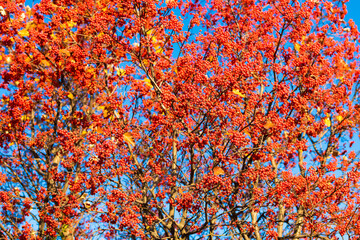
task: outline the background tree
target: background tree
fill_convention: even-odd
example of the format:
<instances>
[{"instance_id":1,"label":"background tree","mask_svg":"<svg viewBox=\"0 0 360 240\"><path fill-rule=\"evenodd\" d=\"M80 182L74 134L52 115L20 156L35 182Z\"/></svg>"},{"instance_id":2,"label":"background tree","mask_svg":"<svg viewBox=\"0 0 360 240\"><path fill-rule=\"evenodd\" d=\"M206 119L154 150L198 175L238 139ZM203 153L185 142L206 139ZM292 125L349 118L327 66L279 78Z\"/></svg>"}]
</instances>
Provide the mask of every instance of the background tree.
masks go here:
<instances>
[{"instance_id":1,"label":"background tree","mask_svg":"<svg viewBox=\"0 0 360 240\"><path fill-rule=\"evenodd\" d=\"M356 240L360 235L360 206L358 149L353 146L358 140L359 109L358 30L353 21L345 22L346 1L310 0L215 0L211 1L153 0L44 0L32 7L25 6L23 1L0 0L0 65L1 71L0 136L1 151L0 164L0 233L7 239L241 239L336 239L343 235Z\"/></svg>"}]
</instances>

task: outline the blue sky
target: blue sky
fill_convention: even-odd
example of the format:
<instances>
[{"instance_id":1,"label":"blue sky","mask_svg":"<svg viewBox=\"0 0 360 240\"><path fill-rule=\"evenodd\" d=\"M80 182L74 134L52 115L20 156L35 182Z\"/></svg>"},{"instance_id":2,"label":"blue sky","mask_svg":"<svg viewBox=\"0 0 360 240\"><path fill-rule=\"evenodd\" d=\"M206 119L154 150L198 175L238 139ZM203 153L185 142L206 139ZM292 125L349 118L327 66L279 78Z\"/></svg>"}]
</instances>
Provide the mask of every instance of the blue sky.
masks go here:
<instances>
[{"instance_id":1,"label":"blue sky","mask_svg":"<svg viewBox=\"0 0 360 240\"><path fill-rule=\"evenodd\" d=\"M360 23L360 1L358 0L350 0L347 4L348 16L347 14L346 20L353 19L358 27L359 27Z\"/></svg>"},{"instance_id":2,"label":"blue sky","mask_svg":"<svg viewBox=\"0 0 360 240\"><path fill-rule=\"evenodd\" d=\"M360 0L350 0L347 4L348 14L346 18L346 20L353 19L358 26L360 25ZM39 0L26 0L26 5L28 5L32 6L34 1L35 4L36 3L41 1Z\"/></svg>"}]
</instances>

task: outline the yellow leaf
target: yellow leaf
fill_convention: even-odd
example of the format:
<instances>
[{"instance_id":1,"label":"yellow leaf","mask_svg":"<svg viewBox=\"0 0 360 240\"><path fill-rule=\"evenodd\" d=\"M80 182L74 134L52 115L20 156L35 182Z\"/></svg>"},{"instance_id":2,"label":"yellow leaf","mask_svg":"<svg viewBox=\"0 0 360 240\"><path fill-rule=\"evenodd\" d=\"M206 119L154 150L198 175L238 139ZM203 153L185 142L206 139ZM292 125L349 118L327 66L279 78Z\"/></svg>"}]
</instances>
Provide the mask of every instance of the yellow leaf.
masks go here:
<instances>
[{"instance_id":1,"label":"yellow leaf","mask_svg":"<svg viewBox=\"0 0 360 240\"><path fill-rule=\"evenodd\" d=\"M340 123L343 119L344 118L340 115L339 114L336 118Z\"/></svg>"},{"instance_id":2,"label":"yellow leaf","mask_svg":"<svg viewBox=\"0 0 360 240\"><path fill-rule=\"evenodd\" d=\"M29 62L33 59L30 57L26 57L25 60L27 62Z\"/></svg>"},{"instance_id":3,"label":"yellow leaf","mask_svg":"<svg viewBox=\"0 0 360 240\"><path fill-rule=\"evenodd\" d=\"M8 145L10 146L14 145L14 142L12 142Z\"/></svg>"},{"instance_id":4,"label":"yellow leaf","mask_svg":"<svg viewBox=\"0 0 360 240\"><path fill-rule=\"evenodd\" d=\"M6 60L6 61L9 65L12 61L11 57L7 57Z\"/></svg>"},{"instance_id":5,"label":"yellow leaf","mask_svg":"<svg viewBox=\"0 0 360 240\"><path fill-rule=\"evenodd\" d=\"M65 56L69 56L72 54L66 49L61 49L59 52L62 54L67 55Z\"/></svg>"},{"instance_id":6,"label":"yellow leaf","mask_svg":"<svg viewBox=\"0 0 360 240\"><path fill-rule=\"evenodd\" d=\"M151 83L150 79L146 78L144 79L145 85L146 85L152 88L153 87Z\"/></svg>"},{"instance_id":7,"label":"yellow leaf","mask_svg":"<svg viewBox=\"0 0 360 240\"><path fill-rule=\"evenodd\" d=\"M33 23L33 21L29 21L29 23L28 21L25 28L28 30L32 27Z\"/></svg>"},{"instance_id":8,"label":"yellow leaf","mask_svg":"<svg viewBox=\"0 0 360 240\"><path fill-rule=\"evenodd\" d=\"M225 174L224 170L220 167L217 166L213 168L214 175L221 175Z\"/></svg>"},{"instance_id":9,"label":"yellow leaf","mask_svg":"<svg viewBox=\"0 0 360 240\"><path fill-rule=\"evenodd\" d=\"M164 49L161 47L157 47L156 49L156 53L161 53L159 54L163 53Z\"/></svg>"},{"instance_id":10,"label":"yellow leaf","mask_svg":"<svg viewBox=\"0 0 360 240\"><path fill-rule=\"evenodd\" d=\"M87 133L86 129L85 131L84 129L81 133L81 136L85 136Z\"/></svg>"},{"instance_id":11,"label":"yellow leaf","mask_svg":"<svg viewBox=\"0 0 360 240\"><path fill-rule=\"evenodd\" d=\"M76 24L76 23L72 21L68 21L70 22L67 22L68 27L73 28Z\"/></svg>"},{"instance_id":12,"label":"yellow leaf","mask_svg":"<svg viewBox=\"0 0 360 240\"><path fill-rule=\"evenodd\" d=\"M298 51L299 51L301 46L299 45L301 44L295 43L294 46L295 50Z\"/></svg>"},{"instance_id":13,"label":"yellow leaf","mask_svg":"<svg viewBox=\"0 0 360 240\"><path fill-rule=\"evenodd\" d=\"M267 120L266 124L264 126L265 129L269 129L275 126L270 120Z\"/></svg>"},{"instance_id":14,"label":"yellow leaf","mask_svg":"<svg viewBox=\"0 0 360 240\"><path fill-rule=\"evenodd\" d=\"M21 30L17 33L22 37L28 37L29 35L29 33L27 29L22 29L24 30Z\"/></svg>"},{"instance_id":15,"label":"yellow leaf","mask_svg":"<svg viewBox=\"0 0 360 240\"><path fill-rule=\"evenodd\" d=\"M329 127L331 126L331 122L328 116L324 121L325 125Z\"/></svg>"},{"instance_id":16,"label":"yellow leaf","mask_svg":"<svg viewBox=\"0 0 360 240\"><path fill-rule=\"evenodd\" d=\"M66 96L70 99L73 99L74 97L72 93L70 93Z\"/></svg>"},{"instance_id":17,"label":"yellow leaf","mask_svg":"<svg viewBox=\"0 0 360 240\"><path fill-rule=\"evenodd\" d=\"M117 71L117 75L120 76L124 76L126 73L127 72L123 69L118 69Z\"/></svg>"},{"instance_id":18,"label":"yellow leaf","mask_svg":"<svg viewBox=\"0 0 360 240\"><path fill-rule=\"evenodd\" d=\"M135 142L132 134L128 132L124 134L123 135L124 141L128 144L134 147L135 146Z\"/></svg>"},{"instance_id":19,"label":"yellow leaf","mask_svg":"<svg viewBox=\"0 0 360 240\"><path fill-rule=\"evenodd\" d=\"M50 66L50 63L46 60L41 60L41 62L40 63L45 66Z\"/></svg>"},{"instance_id":20,"label":"yellow leaf","mask_svg":"<svg viewBox=\"0 0 360 240\"><path fill-rule=\"evenodd\" d=\"M245 97L247 96L239 91L240 90L234 89L232 92L237 95L241 97Z\"/></svg>"}]
</instances>

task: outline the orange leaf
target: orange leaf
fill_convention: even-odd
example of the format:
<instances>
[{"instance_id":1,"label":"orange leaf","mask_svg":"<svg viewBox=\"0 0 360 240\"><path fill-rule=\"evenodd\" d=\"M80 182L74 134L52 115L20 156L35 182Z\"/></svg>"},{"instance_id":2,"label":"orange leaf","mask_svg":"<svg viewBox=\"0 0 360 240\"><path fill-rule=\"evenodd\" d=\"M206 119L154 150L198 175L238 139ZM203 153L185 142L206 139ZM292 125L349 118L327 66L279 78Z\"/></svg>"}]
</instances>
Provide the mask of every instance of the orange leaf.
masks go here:
<instances>
[{"instance_id":1,"label":"orange leaf","mask_svg":"<svg viewBox=\"0 0 360 240\"><path fill-rule=\"evenodd\" d=\"M221 175L225 174L224 170L220 167L217 166L213 168L214 175Z\"/></svg>"},{"instance_id":2,"label":"orange leaf","mask_svg":"<svg viewBox=\"0 0 360 240\"><path fill-rule=\"evenodd\" d=\"M123 135L124 141L130 145L134 147L135 146L135 142L132 134L128 132L124 134Z\"/></svg>"},{"instance_id":3,"label":"orange leaf","mask_svg":"<svg viewBox=\"0 0 360 240\"><path fill-rule=\"evenodd\" d=\"M72 54L66 49L61 49L59 52L62 54L67 55L65 56L69 56Z\"/></svg>"},{"instance_id":4,"label":"orange leaf","mask_svg":"<svg viewBox=\"0 0 360 240\"><path fill-rule=\"evenodd\" d=\"M95 132L100 134L104 133L102 128L100 127L96 127Z\"/></svg>"},{"instance_id":5,"label":"orange leaf","mask_svg":"<svg viewBox=\"0 0 360 240\"><path fill-rule=\"evenodd\" d=\"M269 129L275 126L270 120L267 120L266 124L264 126L265 129Z\"/></svg>"},{"instance_id":6,"label":"orange leaf","mask_svg":"<svg viewBox=\"0 0 360 240\"><path fill-rule=\"evenodd\" d=\"M105 109L104 108L103 114L104 118L106 118L110 115L109 111L108 111Z\"/></svg>"},{"instance_id":7,"label":"orange leaf","mask_svg":"<svg viewBox=\"0 0 360 240\"><path fill-rule=\"evenodd\" d=\"M41 60L40 63L41 64L45 66L50 66L50 63L46 60Z\"/></svg>"}]
</instances>

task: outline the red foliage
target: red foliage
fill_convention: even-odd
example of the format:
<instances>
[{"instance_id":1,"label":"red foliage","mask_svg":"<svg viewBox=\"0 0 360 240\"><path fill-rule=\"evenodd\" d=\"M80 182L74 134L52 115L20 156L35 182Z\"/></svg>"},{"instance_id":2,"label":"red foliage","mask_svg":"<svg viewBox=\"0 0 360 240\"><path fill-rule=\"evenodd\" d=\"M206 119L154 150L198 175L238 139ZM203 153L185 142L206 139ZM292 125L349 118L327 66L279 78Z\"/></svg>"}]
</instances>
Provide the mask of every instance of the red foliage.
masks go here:
<instances>
[{"instance_id":1,"label":"red foliage","mask_svg":"<svg viewBox=\"0 0 360 240\"><path fill-rule=\"evenodd\" d=\"M0 135L0 239L89 239L96 238L119 239L213 239L223 237L230 239L336 239L346 234L351 240L359 237L360 178L356 132L359 125L359 109L358 30L353 21L345 22L346 9L345 0L214 0L210 1L156 0L81 0L44 0L32 7L25 6L24 1L0 0L0 68L1 72Z\"/></svg>"}]
</instances>

